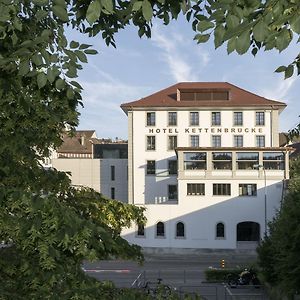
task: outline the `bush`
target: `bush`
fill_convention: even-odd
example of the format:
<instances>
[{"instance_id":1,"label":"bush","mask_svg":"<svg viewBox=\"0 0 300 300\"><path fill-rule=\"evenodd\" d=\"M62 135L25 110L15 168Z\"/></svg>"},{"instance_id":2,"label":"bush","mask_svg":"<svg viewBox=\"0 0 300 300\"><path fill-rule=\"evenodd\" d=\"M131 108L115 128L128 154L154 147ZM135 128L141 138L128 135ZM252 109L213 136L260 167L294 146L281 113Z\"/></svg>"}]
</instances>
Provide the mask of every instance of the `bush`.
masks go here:
<instances>
[{"instance_id":1,"label":"bush","mask_svg":"<svg viewBox=\"0 0 300 300\"><path fill-rule=\"evenodd\" d=\"M229 274L233 274L238 276L241 272L245 270L245 267L241 268L240 266L239 268L227 269L209 269L205 270L205 272L206 280L209 282L222 282L227 281L227 278ZM257 270L256 269L252 267L252 271L253 269L257 274Z\"/></svg>"}]
</instances>

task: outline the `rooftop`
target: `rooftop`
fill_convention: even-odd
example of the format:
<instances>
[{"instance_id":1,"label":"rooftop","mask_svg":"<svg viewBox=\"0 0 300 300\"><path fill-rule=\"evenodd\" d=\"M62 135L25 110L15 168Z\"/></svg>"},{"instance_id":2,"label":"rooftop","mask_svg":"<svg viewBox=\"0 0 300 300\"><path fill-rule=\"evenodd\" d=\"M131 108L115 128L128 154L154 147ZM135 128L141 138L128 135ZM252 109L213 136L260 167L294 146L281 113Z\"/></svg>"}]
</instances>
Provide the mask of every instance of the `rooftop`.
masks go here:
<instances>
[{"instance_id":1,"label":"rooftop","mask_svg":"<svg viewBox=\"0 0 300 300\"><path fill-rule=\"evenodd\" d=\"M126 112L135 108L146 108L151 107L155 108L164 107L200 107L261 107L268 107L283 110L286 105L285 103L265 98L226 82L181 82L136 101L125 103L120 106Z\"/></svg>"}]
</instances>

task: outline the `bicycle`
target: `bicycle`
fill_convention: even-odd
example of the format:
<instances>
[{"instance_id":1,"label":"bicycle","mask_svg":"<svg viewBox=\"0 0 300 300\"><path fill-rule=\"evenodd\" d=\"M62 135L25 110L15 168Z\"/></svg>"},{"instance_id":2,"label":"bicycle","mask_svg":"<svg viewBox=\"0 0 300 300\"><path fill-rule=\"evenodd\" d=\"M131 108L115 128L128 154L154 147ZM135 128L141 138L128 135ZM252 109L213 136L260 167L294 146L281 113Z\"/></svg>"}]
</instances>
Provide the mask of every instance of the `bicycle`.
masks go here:
<instances>
[{"instance_id":1,"label":"bicycle","mask_svg":"<svg viewBox=\"0 0 300 300\"><path fill-rule=\"evenodd\" d=\"M162 283L162 278L157 278L157 281L155 282L151 281L147 281L143 287L144 292L149 295L153 297L153 299L157 299L155 298L159 295L161 298L166 299L172 294L172 290L173 290L170 286Z\"/></svg>"}]
</instances>

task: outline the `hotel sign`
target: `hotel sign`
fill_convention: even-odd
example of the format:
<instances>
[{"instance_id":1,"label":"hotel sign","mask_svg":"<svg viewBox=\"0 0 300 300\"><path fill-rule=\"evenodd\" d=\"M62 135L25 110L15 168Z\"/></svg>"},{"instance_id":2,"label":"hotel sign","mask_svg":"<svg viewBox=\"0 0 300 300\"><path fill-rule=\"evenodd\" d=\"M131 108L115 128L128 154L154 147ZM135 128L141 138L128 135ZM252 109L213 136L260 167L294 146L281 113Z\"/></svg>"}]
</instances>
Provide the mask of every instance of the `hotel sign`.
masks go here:
<instances>
[{"instance_id":1,"label":"hotel sign","mask_svg":"<svg viewBox=\"0 0 300 300\"><path fill-rule=\"evenodd\" d=\"M183 133L187 134L208 133L216 134L221 133L263 133L263 128L259 127L247 128L249 127L233 127L229 128L211 127L207 128L199 127L193 127L191 128L186 128L182 129L176 128L149 128L149 134L159 133L176 134Z\"/></svg>"}]
</instances>

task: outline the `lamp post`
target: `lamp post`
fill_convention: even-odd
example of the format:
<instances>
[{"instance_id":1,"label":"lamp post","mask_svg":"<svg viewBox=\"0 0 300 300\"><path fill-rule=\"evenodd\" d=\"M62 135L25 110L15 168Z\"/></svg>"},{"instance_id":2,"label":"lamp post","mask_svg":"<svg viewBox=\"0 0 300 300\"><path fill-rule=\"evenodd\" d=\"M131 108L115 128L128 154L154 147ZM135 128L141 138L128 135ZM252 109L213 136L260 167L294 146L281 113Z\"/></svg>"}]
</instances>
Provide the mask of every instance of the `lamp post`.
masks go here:
<instances>
[{"instance_id":1,"label":"lamp post","mask_svg":"<svg viewBox=\"0 0 300 300\"><path fill-rule=\"evenodd\" d=\"M257 164L259 165L254 165L254 168L259 169L257 170L262 169L264 174L264 215L265 231L265 238L267 235L267 201L266 184L266 171L264 166Z\"/></svg>"}]
</instances>

